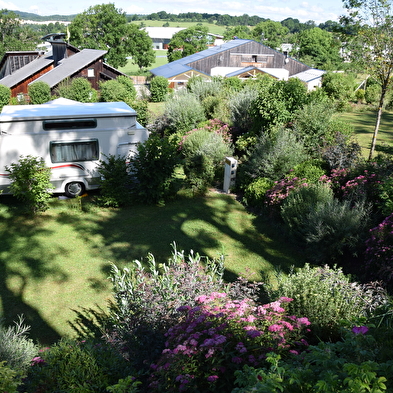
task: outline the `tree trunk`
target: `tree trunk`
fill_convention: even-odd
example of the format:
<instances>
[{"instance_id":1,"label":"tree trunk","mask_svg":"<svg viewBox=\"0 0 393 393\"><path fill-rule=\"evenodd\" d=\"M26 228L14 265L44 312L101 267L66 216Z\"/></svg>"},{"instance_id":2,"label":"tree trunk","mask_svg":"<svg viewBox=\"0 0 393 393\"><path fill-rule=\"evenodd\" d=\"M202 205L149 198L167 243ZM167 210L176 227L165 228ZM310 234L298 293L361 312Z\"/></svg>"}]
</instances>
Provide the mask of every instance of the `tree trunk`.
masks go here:
<instances>
[{"instance_id":1,"label":"tree trunk","mask_svg":"<svg viewBox=\"0 0 393 393\"><path fill-rule=\"evenodd\" d=\"M380 124L383 110L384 101L387 89L387 85L383 85L379 102L376 120L375 126L370 149L368 160L371 161L375 150L376 142Z\"/></svg>"}]
</instances>

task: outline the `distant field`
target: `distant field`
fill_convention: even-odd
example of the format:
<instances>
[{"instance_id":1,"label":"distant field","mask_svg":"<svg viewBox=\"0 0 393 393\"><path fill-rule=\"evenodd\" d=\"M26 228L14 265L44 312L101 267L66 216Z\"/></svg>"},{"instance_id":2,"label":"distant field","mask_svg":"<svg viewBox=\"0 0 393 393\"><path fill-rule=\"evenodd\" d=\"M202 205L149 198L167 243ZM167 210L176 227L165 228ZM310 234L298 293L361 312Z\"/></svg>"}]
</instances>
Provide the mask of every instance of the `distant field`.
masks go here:
<instances>
[{"instance_id":1,"label":"distant field","mask_svg":"<svg viewBox=\"0 0 393 393\"><path fill-rule=\"evenodd\" d=\"M164 24L169 23L169 27L177 27L188 28L193 26L200 25L208 27L209 33L223 35L226 30L226 26L218 26L214 24L202 22L168 22L161 20L157 21L149 20L143 20L141 21L131 22L140 26L141 24L146 27L163 27Z\"/></svg>"},{"instance_id":2,"label":"distant field","mask_svg":"<svg viewBox=\"0 0 393 393\"><path fill-rule=\"evenodd\" d=\"M165 50L157 50L155 51L156 55L156 59L155 62L148 68L150 69L158 67L167 63L167 51ZM118 67L119 71L120 71L127 75L136 75L140 68L136 65L132 64L132 60L130 59L125 67Z\"/></svg>"}]
</instances>

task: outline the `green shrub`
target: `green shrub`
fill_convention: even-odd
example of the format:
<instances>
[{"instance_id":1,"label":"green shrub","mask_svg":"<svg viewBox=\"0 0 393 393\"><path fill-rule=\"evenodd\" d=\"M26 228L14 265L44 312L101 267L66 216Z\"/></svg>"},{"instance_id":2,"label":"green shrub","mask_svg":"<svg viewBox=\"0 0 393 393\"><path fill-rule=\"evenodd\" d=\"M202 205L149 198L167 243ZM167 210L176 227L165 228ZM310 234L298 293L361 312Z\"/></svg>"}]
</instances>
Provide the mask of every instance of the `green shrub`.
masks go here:
<instances>
[{"instance_id":1,"label":"green shrub","mask_svg":"<svg viewBox=\"0 0 393 393\"><path fill-rule=\"evenodd\" d=\"M308 183L317 183L321 177L325 174L325 170L322 168L323 162L320 160L307 160L295 166L290 173L291 176L303 179Z\"/></svg>"},{"instance_id":2,"label":"green shrub","mask_svg":"<svg viewBox=\"0 0 393 393\"><path fill-rule=\"evenodd\" d=\"M14 326L6 327L0 322L0 357L1 361L5 361L7 366L8 366L19 373L24 373L30 365L32 359L38 353L38 349L31 339L27 337L30 327L24 324L23 318L19 316L19 319ZM1 377L0 379L0 387L1 385Z\"/></svg>"},{"instance_id":3,"label":"green shrub","mask_svg":"<svg viewBox=\"0 0 393 393\"><path fill-rule=\"evenodd\" d=\"M179 163L179 156L176 145L172 143L165 137L161 138L158 134L152 133L147 141L138 145L138 152L130 159L131 173L134 179L132 190L133 196L139 201L143 203L152 204L163 203L176 194L178 190L178 180L175 175L175 170Z\"/></svg>"},{"instance_id":4,"label":"green shrub","mask_svg":"<svg viewBox=\"0 0 393 393\"><path fill-rule=\"evenodd\" d=\"M3 106L7 105L10 103L11 95L11 89L8 87L0 84L0 111L2 110Z\"/></svg>"},{"instance_id":5,"label":"green shrub","mask_svg":"<svg viewBox=\"0 0 393 393\"><path fill-rule=\"evenodd\" d=\"M372 84L368 86L367 87L365 91L365 99L367 104L371 104L376 105L378 104L381 92L381 87L377 84Z\"/></svg>"},{"instance_id":6,"label":"green shrub","mask_svg":"<svg viewBox=\"0 0 393 393\"><path fill-rule=\"evenodd\" d=\"M50 101L51 97L51 91L50 87L47 83L38 81L28 85L28 94L30 99L30 103L33 104L42 104L47 102Z\"/></svg>"},{"instance_id":7,"label":"green shrub","mask_svg":"<svg viewBox=\"0 0 393 393\"><path fill-rule=\"evenodd\" d=\"M116 81L126 88L127 94L127 100L131 100L131 101L135 100L137 96L137 92L134 85L133 80L129 77L125 75L119 75L116 79Z\"/></svg>"},{"instance_id":8,"label":"green shrub","mask_svg":"<svg viewBox=\"0 0 393 393\"><path fill-rule=\"evenodd\" d=\"M12 182L10 186L10 189L14 196L26 204L27 211L34 214L34 213L46 211L49 207L49 201L53 187L50 182L50 168L46 166L45 162L42 157L20 156L18 163L12 163L4 168L9 172L9 177Z\"/></svg>"},{"instance_id":9,"label":"green shrub","mask_svg":"<svg viewBox=\"0 0 393 393\"><path fill-rule=\"evenodd\" d=\"M184 157L184 171L188 183L195 193L204 193L208 187L212 185L214 180L218 178L219 174L223 175L222 170L225 157L232 155L232 150L228 142L227 135L219 132L204 128L191 131L184 136L181 142L181 151Z\"/></svg>"},{"instance_id":10,"label":"green shrub","mask_svg":"<svg viewBox=\"0 0 393 393\"><path fill-rule=\"evenodd\" d=\"M258 90L252 87L253 86L249 86L236 93L230 95L228 102L229 109L232 126L236 128L237 132L241 134L247 132L252 127L253 119L253 115L251 109L258 96Z\"/></svg>"},{"instance_id":11,"label":"green shrub","mask_svg":"<svg viewBox=\"0 0 393 393\"><path fill-rule=\"evenodd\" d=\"M248 158L239 169L239 175L241 184L245 186L250 183L253 179L264 177L268 178L274 181L280 179L294 167L305 160L307 156L304 149L303 143L298 141L295 136L290 130L280 128L277 132L271 135L266 133L262 134L256 146Z\"/></svg>"},{"instance_id":12,"label":"green shrub","mask_svg":"<svg viewBox=\"0 0 393 393\"><path fill-rule=\"evenodd\" d=\"M127 104L136 111L137 115L137 120L142 126L146 127L148 124L149 120L148 101L143 99L135 99L137 100L130 101L126 101Z\"/></svg>"},{"instance_id":13,"label":"green shrub","mask_svg":"<svg viewBox=\"0 0 393 393\"><path fill-rule=\"evenodd\" d=\"M302 139L307 151L314 157L319 158L320 147L326 142L334 140L335 131L331 127L332 117L335 111L333 106L331 103L323 101L313 101L296 111L293 122L294 131L297 136Z\"/></svg>"},{"instance_id":14,"label":"green shrub","mask_svg":"<svg viewBox=\"0 0 393 393\"><path fill-rule=\"evenodd\" d=\"M0 391L6 393L17 393L18 391L18 387L21 383L21 382L18 377L18 373L14 370L6 365L7 362L3 361L0 361Z\"/></svg>"},{"instance_id":15,"label":"green shrub","mask_svg":"<svg viewBox=\"0 0 393 393\"><path fill-rule=\"evenodd\" d=\"M266 192L273 187L274 183L272 180L265 178L259 178L254 181L247 186L244 191L243 201L248 207L263 208L266 204Z\"/></svg>"},{"instance_id":16,"label":"green shrub","mask_svg":"<svg viewBox=\"0 0 393 393\"><path fill-rule=\"evenodd\" d=\"M106 388L132 373L128 362L109 345L101 342L95 342L90 340L78 342L67 339L62 339L51 347L40 353L40 356L35 358L33 364L28 371L27 377L24 382L24 392L29 393L41 392L46 393L61 392L78 393L82 392L87 393L92 393L107 392Z\"/></svg>"},{"instance_id":17,"label":"green shrub","mask_svg":"<svg viewBox=\"0 0 393 393\"><path fill-rule=\"evenodd\" d=\"M208 80L198 77L194 79L191 78L187 84L187 90L191 93L196 96L199 101L201 102L208 97L213 96L221 96L222 86L221 80L214 78L212 80Z\"/></svg>"},{"instance_id":18,"label":"green shrub","mask_svg":"<svg viewBox=\"0 0 393 393\"><path fill-rule=\"evenodd\" d=\"M183 135L187 132L198 126L199 123L206 120L203 106L196 96L181 90L167 100L165 107L165 113L168 119L169 127L171 133L176 133Z\"/></svg>"},{"instance_id":19,"label":"green shrub","mask_svg":"<svg viewBox=\"0 0 393 393\"><path fill-rule=\"evenodd\" d=\"M101 188L100 195L98 199L101 205L114 207L127 206L131 201L131 188L132 180L130 175L128 172L129 168L126 162L126 157L122 157L111 155L105 157L105 160L101 160L97 168L101 176L101 183L100 181Z\"/></svg>"},{"instance_id":20,"label":"green shrub","mask_svg":"<svg viewBox=\"0 0 393 393\"><path fill-rule=\"evenodd\" d=\"M168 93L168 79L162 76L156 76L151 80L150 85L150 100L153 102L162 102L166 100Z\"/></svg>"},{"instance_id":21,"label":"green shrub","mask_svg":"<svg viewBox=\"0 0 393 393\"><path fill-rule=\"evenodd\" d=\"M332 189L328 186L323 184L317 184L306 187L302 187L289 194L281 208L281 216L291 232L305 248L310 258L317 263L331 263L343 254L354 254L359 248L369 221L370 207L363 202L359 202L353 206L349 200L340 201L334 198Z\"/></svg>"},{"instance_id":22,"label":"green shrub","mask_svg":"<svg viewBox=\"0 0 393 393\"><path fill-rule=\"evenodd\" d=\"M369 285L362 285L351 281L350 276L344 274L341 268L324 266L325 267L311 267L308 263L302 268L291 272L287 275L282 272L277 273L277 287L265 286L271 300L284 296L294 300L288 304L288 315L306 315L311 323L310 328L315 341L327 341L339 339L342 326L352 326L371 317L381 304L386 302L388 296L374 296L378 291L378 287L374 290Z\"/></svg>"},{"instance_id":23,"label":"green shrub","mask_svg":"<svg viewBox=\"0 0 393 393\"><path fill-rule=\"evenodd\" d=\"M275 393L281 392L302 393L349 393L372 392L377 393L392 392L393 388L390 376L393 372L393 361L379 361L378 352L375 347L375 338L369 334L358 333L354 330L346 332L343 340L335 343L327 342L321 342L317 345L310 346L307 352L299 356L295 356L291 359L281 359L281 356L270 352L267 357L268 367L258 369L253 367L246 366L241 370L235 372L236 378L236 385L241 387L233 389L232 393L264 392Z\"/></svg>"},{"instance_id":24,"label":"green shrub","mask_svg":"<svg viewBox=\"0 0 393 393\"><path fill-rule=\"evenodd\" d=\"M56 91L58 96L62 97L80 102L96 102L98 97L96 90L92 88L91 84L85 77L81 77L71 79L67 79L60 83Z\"/></svg>"},{"instance_id":25,"label":"green shrub","mask_svg":"<svg viewBox=\"0 0 393 393\"><path fill-rule=\"evenodd\" d=\"M328 185L320 183L312 184L306 187L301 187L296 189L288 195L288 196L284 201L281 208L281 216L289 228L292 233L300 239L303 240L307 234L307 231L304 225L309 216L316 208L319 204L324 205L333 200L333 191Z\"/></svg>"}]
</instances>

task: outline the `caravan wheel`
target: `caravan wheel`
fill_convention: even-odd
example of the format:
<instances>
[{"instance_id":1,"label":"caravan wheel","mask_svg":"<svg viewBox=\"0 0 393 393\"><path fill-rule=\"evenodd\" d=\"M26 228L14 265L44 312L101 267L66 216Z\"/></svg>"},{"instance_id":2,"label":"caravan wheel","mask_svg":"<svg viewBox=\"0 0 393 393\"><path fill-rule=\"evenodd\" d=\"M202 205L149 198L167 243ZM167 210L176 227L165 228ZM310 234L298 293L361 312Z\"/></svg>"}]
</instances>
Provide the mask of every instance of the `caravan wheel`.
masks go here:
<instances>
[{"instance_id":1,"label":"caravan wheel","mask_svg":"<svg viewBox=\"0 0 393 393\"><path fill-rule=\"evenodd\" d=\"M72 198L82 195L84 191L84 186L82 183L76 182L70 182L72 183L68 183L65 187L65 192L66 196Z\"/></svg>"}]
</instances>

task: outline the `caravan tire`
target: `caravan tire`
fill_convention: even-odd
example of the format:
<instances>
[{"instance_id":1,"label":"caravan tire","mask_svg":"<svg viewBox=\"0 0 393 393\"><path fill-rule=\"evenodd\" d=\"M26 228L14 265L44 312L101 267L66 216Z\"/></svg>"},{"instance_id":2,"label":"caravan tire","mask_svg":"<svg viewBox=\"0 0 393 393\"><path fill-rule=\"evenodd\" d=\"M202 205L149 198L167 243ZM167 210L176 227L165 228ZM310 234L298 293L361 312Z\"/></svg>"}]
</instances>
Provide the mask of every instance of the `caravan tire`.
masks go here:
<instances>
[{"instance_id":1,"label":"caravan tire","mask_svg":"<svg viewBox=\"0 0 393 393\"><path fill-rule=\"evenodd\" d=\"M77 182L70 182L72 183L68 183L65 187L65 192L66 196L72 198L77 197L83 194L84 190L84 186L83 183Z\"/></svg>"}]
</instances>

